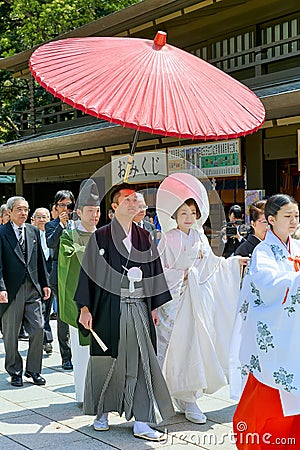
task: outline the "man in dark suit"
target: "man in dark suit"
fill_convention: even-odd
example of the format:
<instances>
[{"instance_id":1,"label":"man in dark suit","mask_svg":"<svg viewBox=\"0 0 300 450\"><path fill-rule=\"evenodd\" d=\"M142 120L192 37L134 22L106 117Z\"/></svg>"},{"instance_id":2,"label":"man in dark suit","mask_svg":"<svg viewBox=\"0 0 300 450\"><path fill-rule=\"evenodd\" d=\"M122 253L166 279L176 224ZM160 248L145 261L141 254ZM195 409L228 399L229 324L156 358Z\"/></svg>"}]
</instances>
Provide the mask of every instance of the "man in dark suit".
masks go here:
<instances>
[{"instance_id":1,"label":"man in dark suit","mask_svg":"<svg viewBox=\"0 0 300 450\"><path fill-rule=\"evenodd\" d=\"M157 237L157 233L155 225L150 222L149 220L145 219L147 208L148 208L145 201L144 197L141 193L137 193L136 195L138 200L138 206L139 212L134 216L133 221L143 228L149 232L152 238L156 241Z\"/></svg>"},{"instance_id":2,"label":"man in dark suit","mask_svg":"<svg viewBox=\"0 0 300 450\"><path fill-rule=\"evenodd\" d=\"M46 208L40 207L35 210L31 218L32 224L38 228L40 233L41 243L44 254L46 261L46 266L49 275L52 269L52 258L53 250L48 248L46 241L45 224L50 221L50 211ZM43 306L44 328L44 350L47 354L51 354L53 350L52 344L53 340L53 336L50 323L50 317L53 300L53 296L51 296L49 300L42 302Z\"/></svg>"},{"instance_id":3,"label":"man in dark suit","mask_svg":"<svg viewBox=\"0 0 300 450\"><path fill-rule=\"evenodd\" d=\"M38 230L32 225L25 223L28 217L28 202L22 197L11 197L7 202L8 211L10 215L10 222L2 226L0 230L0 312L2 316L2 328L5 351L5 368L11 376L11 385L16 386L22 386L23 360L18 351L18 337L23 319L24 324L29 335L29 345L26 363L25 376L32 379L35 385L44 385L47 381L40 375L42 362L43 342L43 335L42 296L46 301L50 296L51 292L48 286L47 270Z\"/></svg>"},{"instance_id":4,"label":"man in dark suit","mask_svg":"<svg viewBox=\"0 0 300 450\"><path fill-rule=\"evenodd\" d=\"M56 193L54 199L55 210L59 213L57 218L45 224L46 240L48 247L53 250L53 255L52 268L49 279L51 288L57 300L58 311L57 324L57 331L60 350L62 361L62 368L65 370L72 370L73 366L71 360L71 351L69 343L69 326L65 322L61 321L59 311L58 280L58 259L60 238L64 229L66 229L70 223L70 215L74 208L74 197L71 191L67 190L61 190Z\"/></svg>"}]
</instances>

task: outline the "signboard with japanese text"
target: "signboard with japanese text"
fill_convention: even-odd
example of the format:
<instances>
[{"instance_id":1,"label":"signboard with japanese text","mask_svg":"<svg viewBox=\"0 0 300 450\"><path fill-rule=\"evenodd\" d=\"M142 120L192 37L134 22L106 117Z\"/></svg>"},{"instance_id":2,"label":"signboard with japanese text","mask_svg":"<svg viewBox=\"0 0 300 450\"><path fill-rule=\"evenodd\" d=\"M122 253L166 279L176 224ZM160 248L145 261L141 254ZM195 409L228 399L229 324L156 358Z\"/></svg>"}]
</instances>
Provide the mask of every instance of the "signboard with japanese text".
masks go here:
<instances>
[{"instance_id":1,"label":"signboard with japanese text","mask_svg":"<svg viewBox=\"0 0 300 450\"><path fill-rule=\"evenodd\" d=\"M207 177L223 177L238 176L242 175L241 158L240 139L234 139L236 140L217 141L178 147L168 149L168 174L183 170L192 172L196 169L200 169Z\"/></svg>"},{"instance_id":2,"label":"signboard with japanese text","mask_svg":"<svg viewBox=\"0 0 300 450\"><path fill-rule=\"evenodd\" d=\"M128 183L143 183L161 181L167 176L167 166L166 149L161 150L142 152L138 152L134 154L134 159L129 174ZM123 182L128 160L128 154L124 155L116 155L111 157L112 186Z\"/></svg>"}]
</instances>

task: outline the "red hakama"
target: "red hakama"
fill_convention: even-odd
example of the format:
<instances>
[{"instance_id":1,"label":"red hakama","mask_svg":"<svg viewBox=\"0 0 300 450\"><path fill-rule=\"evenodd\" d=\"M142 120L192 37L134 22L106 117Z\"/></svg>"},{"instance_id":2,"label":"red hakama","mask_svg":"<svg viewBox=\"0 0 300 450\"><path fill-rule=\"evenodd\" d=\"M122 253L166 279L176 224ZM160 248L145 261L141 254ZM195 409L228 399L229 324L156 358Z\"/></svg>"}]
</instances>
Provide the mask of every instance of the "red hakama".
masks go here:
<instances>
[{"instance_id":1,"label":"red hakama","mask_svg":"<svg viewBox=\"0 0 300 450\"><path fill-rule=\"evenodd\" d=\"M260 382L250 373L241 398L234 415L233 424L237 448L240 450L270 450L273 444L275 450L296 450L300 449L300 415L284 416L283 413L280 398L279 391Z\"/></svg>"}]
</instances>

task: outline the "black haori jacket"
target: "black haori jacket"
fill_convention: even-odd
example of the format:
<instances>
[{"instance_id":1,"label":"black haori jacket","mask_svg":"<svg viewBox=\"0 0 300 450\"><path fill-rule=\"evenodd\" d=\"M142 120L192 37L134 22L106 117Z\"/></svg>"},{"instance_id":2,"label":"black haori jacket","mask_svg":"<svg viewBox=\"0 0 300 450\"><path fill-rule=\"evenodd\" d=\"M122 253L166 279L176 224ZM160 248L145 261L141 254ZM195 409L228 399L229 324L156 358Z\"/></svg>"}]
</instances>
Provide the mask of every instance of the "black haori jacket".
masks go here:
<instances>
[{"instance_id":1,"label":"black haori jacket","mask_svg":"<svg viewBox=\"0 0 300 450\"><path fill-rule=\"evenodd\" d=\"M86 249L79 278L75 299L79 309L84 306L88 306L93 318L93 329L105 343L108 348L107 352L103 352L98 343L91 337L90 355L95 356L111 356L116 359L118 352L120 311L120 292L122 280L127 279L127 274L124 268L139 267L143 273L142 285L145 293L149 317L151 338L153 346L156 350L156 334L152 318L151 311L172 299L162 269L161 263L156 246L147 231L132 222L132 249L129 255L122 241L126 236L123 228L115 217L111 223L97 230L91 237ZM79 323L80 330L87 332Z\"/></svg>"}]
</instances>

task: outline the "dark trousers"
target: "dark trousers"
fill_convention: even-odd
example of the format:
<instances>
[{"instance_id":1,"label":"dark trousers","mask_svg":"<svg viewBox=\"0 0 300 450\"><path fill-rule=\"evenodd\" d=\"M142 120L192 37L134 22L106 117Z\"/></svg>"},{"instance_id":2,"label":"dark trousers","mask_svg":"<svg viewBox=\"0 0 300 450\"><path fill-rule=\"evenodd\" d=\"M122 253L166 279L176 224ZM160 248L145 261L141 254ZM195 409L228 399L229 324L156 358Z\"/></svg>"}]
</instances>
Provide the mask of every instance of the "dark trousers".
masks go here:
<instances>
[{"instance_id":1,"label":"dark trousers","mask_svg":"<svg viewBox=\"0 0 300 450\"><path fill-rule=\"evenodd\" d=\"M5 352L5 369L11 375L18 375L22 374L23 368L23 361L18 349L18 337L23 320L26 330L29 335L29 345L26 363L26 370L41 373L43 346L43 327L42 304L40 296L32 282L27 277L21 286L15 298L2 316L2 329Z\"/></svg>"},{"instance_id":2,"label":"dark trousers","mask_svg":"<svg viewBox=\"0 0 300 450\"><path fill-rule=\"evenodd\" d=\"M49 342L53 342L53 336L50 324L50 317L53 300L53 296L51 293L51 297L47 300L42 300L42 308L44 320L44 344Z\"/></svg>"},{"instance_id":3,"label":"dark trousers","mask_svg":"<svg viewBox=\"0 0 300 450\"><path fill-rule=\"evenodd\" d=\"M71 360L71 351L69 341L69 325L64 322L60 319L59 307L58 286L57 284L51 284L50 286L57 300L58 315L57 318L57 333L60 351L62 359L63 360Z\"/></svg>"}]
</instances>

